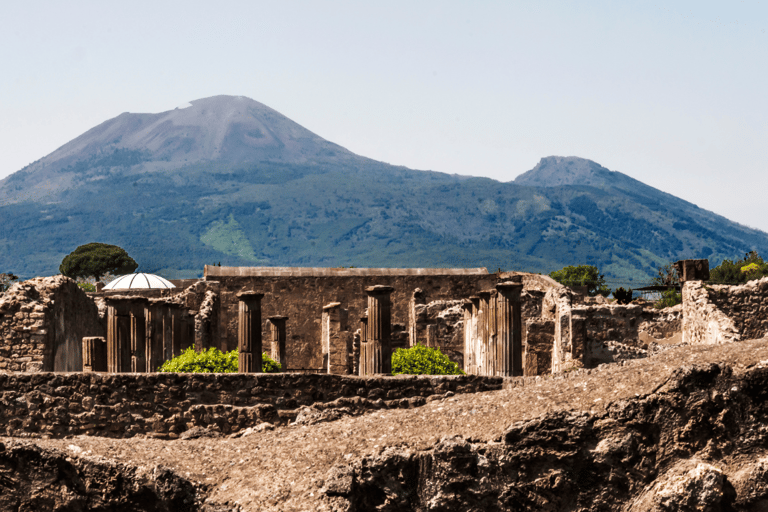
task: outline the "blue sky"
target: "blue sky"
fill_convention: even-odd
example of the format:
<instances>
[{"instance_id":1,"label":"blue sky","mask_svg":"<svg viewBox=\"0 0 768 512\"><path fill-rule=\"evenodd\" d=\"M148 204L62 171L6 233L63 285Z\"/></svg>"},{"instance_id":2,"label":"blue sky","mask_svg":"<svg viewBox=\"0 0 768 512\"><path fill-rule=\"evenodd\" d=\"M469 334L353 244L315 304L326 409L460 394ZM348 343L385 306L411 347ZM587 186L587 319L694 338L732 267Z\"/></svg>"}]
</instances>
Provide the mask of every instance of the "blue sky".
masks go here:
<instances>
[{"instance_id":1,"label":"blue sky","mask_svg":"<svg viewBox=\"0 0 768 512\"><path fill-rule=\"evenodd\" d=\"M187 2L15 2L3 6L0 34L0 179L40 158L99 123L125 112L161 112L195 99L220 94L244 95L266 104L323 137L362 155L406 167L511 180L550 154L588 158L741 223L768 231L767 171L768 127L768 2L505 1L267 2L249 1Z\"/></svg>"}]
</instances>

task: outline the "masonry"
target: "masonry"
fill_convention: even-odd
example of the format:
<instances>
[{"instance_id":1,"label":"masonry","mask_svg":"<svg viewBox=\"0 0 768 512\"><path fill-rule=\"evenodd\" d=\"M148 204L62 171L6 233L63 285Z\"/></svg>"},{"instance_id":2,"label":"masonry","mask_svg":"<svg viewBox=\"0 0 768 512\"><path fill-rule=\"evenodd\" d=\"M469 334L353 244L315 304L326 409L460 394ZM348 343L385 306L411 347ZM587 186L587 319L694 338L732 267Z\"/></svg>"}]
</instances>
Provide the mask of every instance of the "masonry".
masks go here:
<instances>
[{"instance_id":1,"label":"masonry","mask_svg":"<svg viewBox=\"0 0 768 512\"><path fill-rule=\"evenodd\" d=\"M286 316L286 359L289 370L322 370L325 365L321 343L322 335L322 310L328 304L337 303L347 312L352 332L360 326L354 321L364 316L368 304L365 289L377 285L394 287L391 297L393 323L408 326L409 307L414 289L421 289L427 301L450 300L474 294L478 290L494 286L499 278L496 274L489 274L485 268L467 269L361 269L258 267L227 267L205 266L204 281L219 282L220 296L219 330L220 336L219 349L231 350L237 347L237 293L254 290L263 293L262 317ZM262 339L269 340L271 335L265 330Z\"/></svg>"},{"instance_id":2,"label":"masonry","mask_svg":"<svg viewBox=\"0 0 768 512\"><path fill-rule=\"evenodd\" d=\"M160 438L174 439L191 428L201 426L225 434L231 434L262 423L283 424L294 421L304 408L355 415L369 410L418 407L429 401L460 393L472 393L502 389L504 379L472 376L408 376L368 378L309 374L186 374L164 373L139 374L61 373L0 373L0 434L19 437L61 437L81 434L120 438L142 434Z\"/></svg>"}]
</instances>

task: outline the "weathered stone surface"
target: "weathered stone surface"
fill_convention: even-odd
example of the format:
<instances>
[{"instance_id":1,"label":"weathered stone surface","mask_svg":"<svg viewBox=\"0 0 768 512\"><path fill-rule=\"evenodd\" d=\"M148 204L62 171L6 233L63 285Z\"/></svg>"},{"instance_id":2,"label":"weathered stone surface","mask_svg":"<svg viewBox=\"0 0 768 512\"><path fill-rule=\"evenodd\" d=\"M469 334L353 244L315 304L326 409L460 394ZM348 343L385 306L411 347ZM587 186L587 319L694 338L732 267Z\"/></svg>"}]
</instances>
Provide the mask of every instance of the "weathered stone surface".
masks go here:
<instances>
[{"instance_id":1,"label":"weathered stone surface","mask_svg":"<svg viewBox=\"0 0 768 512\"><path fill-rule=\"evenodd\" d=\"M39 369L50 371L82 371L82 338L88 336L104 336L106 327L95 303L69 278L61 276L33 279L15 284L0 297L0 359L10 371L31 371Z\"/></svg>"},{"instance_id":2,"label":"weathered stone surface","mask_svg":"<svg viewBox=\"0 0 768 512\"><path fill-rule=\"evenodd\" d=\"M302 407L313 406L319 410L347 408L350 414L360 414L370 409L384 409L419 406L425 398L451 392L476 392L502 388L502 379L487 379L468 376L440 377L404 376L393 378L364 378L314 374L154 374L44 373L36 374L20 373L16 374L0 374L0 433L10 436L62 436L83 434L119 438L151 433L157 437L169 438L196 427L212 429L224 433L233 433L263 422L283 424L295 419Z\"/></svg>"},{"instance_id":3,"label":"weathered stone surface","mask_svg":"<svg viewBox=\"0 0 768 512\"><path fill-rule=\"evenodd\" d=\"M768 315L766 309L766 301L768 301L768 276L759 280L754 280L740 286L718 285L706 285L700 281L688 281L683 286L683 329L682 342L687 343L716 344L739 340L760 338L768 334Z\"/></svg>"}]
</instances>

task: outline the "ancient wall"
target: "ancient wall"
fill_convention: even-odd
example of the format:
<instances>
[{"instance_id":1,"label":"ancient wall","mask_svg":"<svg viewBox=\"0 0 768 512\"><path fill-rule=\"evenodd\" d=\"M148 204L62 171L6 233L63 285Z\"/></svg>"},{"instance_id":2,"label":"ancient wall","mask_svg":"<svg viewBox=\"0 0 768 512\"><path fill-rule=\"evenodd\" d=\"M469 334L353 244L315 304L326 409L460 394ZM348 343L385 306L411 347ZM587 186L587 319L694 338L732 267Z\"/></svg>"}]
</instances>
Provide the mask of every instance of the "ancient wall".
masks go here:
<instances>
[{"instance_id":1,"label":"ancient wall","mask_svg":"<svg viewBox=\"0 0 768 512\"><path fill-rule=\"evenodd\" d=\"M411 315L412 319L411 330L416 333L415 341L411 340L411 345L417 342L429 347L437 347L462 369L464 365L464 314L462 306L463 300L439 300L424 304L413 303Z\"/></svg>"},{"instance_id":2,"label":"ancient wall","mask_svg":"<svg viewBox=\"0 0 768 512\"><path fill-rule=\"evenodd\" d=\"M422 288L426 301L461 299L496 284L498 279L496 274L488 274L485 269L358 269L223 267L205 266L205 280L220 282L220 300L221 306L219 318L222 350L235 348L237 340L237 302L235 295L240 291L253 290L265 293L262 303L263 317L283 315L288 317L286 324L286 357L289 370L309 369L316 370L323 368L321 341L321 319L323 306L336 301L349 311L350 330L354 332L359 328L359 318L364 316L367 305L365 288L376 285L393 286L392 301L393 345L408 344L409 307L414 289ZM264 339L268 339L266 323Z\"/></svg>"},{"instance_id":3,"label":"ancient wall","mask_svg":"<svg viewBox=\"0 0 768 512\"><path fill-rule=\"evenodd\" d=\"M756 339L768 336L768 277L738 286L720 285L706 285L701 281L686 281L683 286L683 342L697 344L715 344L741 340Z\"/></svg>"},{"instance_id":4,"label":"ancient wall","mask_svg":"<svg viewBox=\"0 0 768 512\"><path fill-rule=\"evenodd\" d=\"M546 343L539 340L550 333L549 322L554 322L551 367L551 371L555 373L582 367L594 367L601 364L646 357L649 343L670 344L680 339L676 335L682 327L682 307L659 310L634 304L622 305L604 303L588 305L578 300L570 290L562 288L549 291L543 303L542 321L545 325L533 324L538 353Z\"/></svg>"},{"instance_id":5,"label":"ancient wall","mask_svg":"<svg viewBox=\"0 0 768 512\"><path fill-rule=\"evenodd\" d=\"M0 298L0 370L17 371L82 371L81 338L88 336L105 336L105 318L100 315L96 304L76 285L75 281L63 276L37 278L15 284Z\"/></svg>"},{"instance_id":6,"label":"ancient wall","mask_svg":"<svg viewBox=\"0 0 768 512\"><path fill-rule=\"evenodd\" d=\"M321 415L326 411L357 415L367 409L406 408L422 405L431 398L442 398L451 393L469 393L502 389L502 378L467 376L404 376L380 378L308 374L183 374L166 373L144 374L60 373L0 373L0 433L10 436L45 436L90 435L110 437L130 437L140 433L162 438L173 438L193 427L204 427L225 433L231 433L266 422L282 424L293 421L307 405Z\"/></svg>"}]
</instances>

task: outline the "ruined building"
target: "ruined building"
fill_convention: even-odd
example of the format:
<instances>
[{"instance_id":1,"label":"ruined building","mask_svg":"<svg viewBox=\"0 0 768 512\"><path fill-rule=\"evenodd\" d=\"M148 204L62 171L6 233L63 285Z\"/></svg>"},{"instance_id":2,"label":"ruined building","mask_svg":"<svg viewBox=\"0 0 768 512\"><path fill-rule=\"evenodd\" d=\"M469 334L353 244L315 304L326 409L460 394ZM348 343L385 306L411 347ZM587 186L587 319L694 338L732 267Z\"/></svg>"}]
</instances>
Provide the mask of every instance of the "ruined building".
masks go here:
<instances>
[{"instance_id":1,"label":"ruined building","mask_svg":"<svg viewBox=\"0 0 768 512\"><path fill-rule=\"evenodd\" d=\"M392 351L419 343L439 348L469 374L506 377L542 375L644 356L662 346L681 342L714 343L764 335L768 329L764 318L746 313L749 307L759 308L768 288L768 280L752 283L731 291L730 287L704 287L701 280L707 270L701 261L681 262L680 274L684 281L685 305L660 311L638 305L612 305L601 299L582 296L543 275L513 272L489 274L486 269L358 269L225 267L205 266L203 280L176 281L176 288L109 290L86 294L65 276L38 278L14 285L0 300L0 371L66 371L151 372L189 346L201 351L213 346L227 352L238 347L240 372L260 372L262 351L269 353L289 372L368 375L389 373Z\"/></svg>"}]
</instances>

